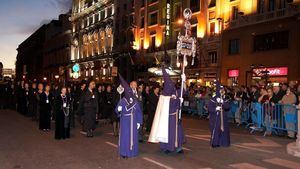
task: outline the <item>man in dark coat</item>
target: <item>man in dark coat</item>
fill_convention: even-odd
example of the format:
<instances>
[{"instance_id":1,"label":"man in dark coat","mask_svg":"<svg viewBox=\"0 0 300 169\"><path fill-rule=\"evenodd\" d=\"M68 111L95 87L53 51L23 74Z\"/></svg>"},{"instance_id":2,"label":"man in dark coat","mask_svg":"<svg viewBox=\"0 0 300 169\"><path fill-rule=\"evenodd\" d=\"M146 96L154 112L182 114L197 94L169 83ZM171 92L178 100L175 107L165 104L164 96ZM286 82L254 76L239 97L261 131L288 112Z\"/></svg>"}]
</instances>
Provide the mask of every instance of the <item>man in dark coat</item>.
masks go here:
<instances>
[{"instance_id":1,"label":"man in dark coat","mask_svg":"<svg viewBox=\"0 0 300 169\"><path fill-rule=\"evenodd\" d=\"M147 133L148 132L150 132L152 123L154 118L155 113L159 98L159 92L160 88L159 85L155 85L150 93L147 100L148 102L147 106L148 116L146 128Z\"/></svg>"},{"instance_id":2,"label":"man in dark coat","mask_svg":"<svg viewBox=\"0 0 300 169\"><path fill-rule=\"evenodd\" d=\"M93 132L96 128L96 115L98 112L98 96L96 91L94 91L95 87L95 83L94 81L90 81L88 87L88 88L82 95L79 103L79 107L78 109L81 114L81 115L83 118L84 128L87 132L87 137L93 137Z\"/></svg>"},{"instance_id":3,"label":"man in dark coat","mask_svg":"<svg viewBox=\"0 0 300 169\"><path fill-rule=\"evenodd\" d=\"M29 103L28 107L29 111L29 116L32 117L33 121L34 120L37 114L38 103L37 96L37 92L36 83L33 83L31 88L29 92Z\"/></svg>"},{"instance_id":4,"label":"man in dark coat","mask_svg":"<svg viewBox=\"0 0 300 169\"><path fill-rule=\"evenodd\" d=\"M23 115L28 116L28 112L29 96L29 85L30 84L26 83L25 82L24 87L21 91L20 95L21 103L20 101L21 105L21 111Z\"/></svg>"},{"instance_id":5,"label":"man in dark coat","mask_svg":"<svg viewBox=\"0 0 300 169\"><path fill-rule=\"evenodd\" d=\"M207 108L208 106L209 118L209 125L211 133L211 146L213 147L217 147L221 146L226 147L230 146L230 137L228 119L228 115L230 108L229 100L230 99L226 98L225 91L218 81L217 83L216 81L216 94L209 102Z\"/></svg>"}]
</instances>

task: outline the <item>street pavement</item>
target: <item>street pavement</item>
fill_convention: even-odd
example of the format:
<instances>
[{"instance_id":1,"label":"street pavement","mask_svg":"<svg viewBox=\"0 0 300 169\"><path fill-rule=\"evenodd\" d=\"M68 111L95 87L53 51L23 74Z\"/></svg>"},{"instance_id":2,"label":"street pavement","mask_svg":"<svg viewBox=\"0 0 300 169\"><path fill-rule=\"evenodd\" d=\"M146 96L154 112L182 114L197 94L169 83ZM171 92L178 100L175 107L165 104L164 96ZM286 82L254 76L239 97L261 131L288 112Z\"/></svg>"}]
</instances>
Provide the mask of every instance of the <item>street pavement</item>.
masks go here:
<instances>
[{"instance_id":1,"label":"street pavement","mask_svg":"<svg viewBox=\"0 0 300 169\"><path fill-rule=\"evenodd\" d=\"M118 139L112 135L111 125L106 125L98 126L94 138L87 138L80 134L80 127L78 126L71 131L71 139L58 141L54 139L54 130L47 132L43 132L38 129L38 124L23 116L14 111L8 110L0 110L0 169L122 169L158 169L162 168L173 169L206 169L210 168L217 169L225 169L229 168L244 169L282 169L287 168L296 169L300 169L300 159L286 154L286 145L294 140L275 136L269 137L263 137L261 133L249 134L249 130L242 127L231 126L231 147L212 149L209 145L209 133L207 120L199 119L196 117L184 117L183 124L187 141L184 147L184 154L173 154L167 155L159 151L159 144L141 143L139 146L140 153L138 157L130 159L120 159L117 150Z\"/></svg>"}]
</instances>

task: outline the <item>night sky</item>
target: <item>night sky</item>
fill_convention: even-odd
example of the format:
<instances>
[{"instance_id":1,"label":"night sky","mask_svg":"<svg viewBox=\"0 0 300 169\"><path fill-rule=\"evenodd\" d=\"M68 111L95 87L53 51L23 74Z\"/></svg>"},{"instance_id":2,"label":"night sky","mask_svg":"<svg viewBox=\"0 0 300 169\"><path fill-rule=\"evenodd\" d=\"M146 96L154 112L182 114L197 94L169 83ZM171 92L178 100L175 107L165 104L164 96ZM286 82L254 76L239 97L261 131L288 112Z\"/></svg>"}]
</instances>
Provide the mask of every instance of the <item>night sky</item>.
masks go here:
<instances>
[{"instance_id":1,"label":"night sky","mask_svg":"<svg viewBox=\"0 0 300 169\"><path fill-rule=\"evenodd\" d=\"M14 68L17 52L16 50L19 44L32 34L36 30L43 24L48 22L53 19L57 19L59 14L65 13L69 10L71 6L72 0L0 0L0 60L4 65L5 68Z\"/></svg>"}]
</instances>

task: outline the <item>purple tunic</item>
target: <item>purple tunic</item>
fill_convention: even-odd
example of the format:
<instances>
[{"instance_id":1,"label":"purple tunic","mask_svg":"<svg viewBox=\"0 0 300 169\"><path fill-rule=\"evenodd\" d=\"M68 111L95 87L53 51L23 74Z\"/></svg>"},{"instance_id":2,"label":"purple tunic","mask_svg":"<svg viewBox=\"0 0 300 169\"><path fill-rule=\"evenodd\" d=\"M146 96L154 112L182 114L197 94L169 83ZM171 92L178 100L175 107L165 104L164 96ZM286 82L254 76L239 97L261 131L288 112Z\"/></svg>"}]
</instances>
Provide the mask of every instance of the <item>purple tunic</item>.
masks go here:
<instances>
[{"instance_id":1,"label":"purple tunic","mask_svg":"<svg viewBox=\"0 0 300 169\"><path fill-rule=\"evenodd\" d=\"M221 146L226 147L230 146L230 134L228 120L228 114L230 109L230 105L228 101L224 101L222 105L223 113L223 117L224 131L221 130L221 116L220 118L221 113L218 111L216 111L217 104L218 104L216 100L217 97L213 97L209 102L207 106L208 107L209 117L209 123L211 134L211 146L215 147L217 146Z\"/></svg>"},{"instance_id":2,"label":"purple tunic","mask_svg":"<svg viewBox=\"0 0 300 169\"><path fill-rule=\"evenodd\" d=\"M181 150L182 146L184 142L184 137L183 128L181 122L178 122L178 111L180 107L180 101L178 98L174 99L170 98L169 119L168 138L168 143L160 143L160 146L161 150L166 151L168 151L167 150L172 152L177 150ZM177 128L177 134L176 134L176 126ZM176 144L176 140L177 139L177 147ZM176 135L177 135L177 137L176 139ZM177 126L176 125L177 123Z\"/></svg>"},{"instance_id":3,"label":"purple tunic","mask_svg":"<svg viewBox=\"0 0 300 169\"><path fill-rule=\"evenodd\" d=\"M119 102L117 106L115 111L118 115L119 118L120 116L120 123L119 144L119 152L120 156L131 157L137 156L138 154L138 134L137 123L143 124L142 123L143 119L142 118L142 112L140 108L138 103L134 104L129 104L125 98L122 98ZM119 112L118 111L118 107L121 106L123 111Z\"/></svg>"}]
</instances>

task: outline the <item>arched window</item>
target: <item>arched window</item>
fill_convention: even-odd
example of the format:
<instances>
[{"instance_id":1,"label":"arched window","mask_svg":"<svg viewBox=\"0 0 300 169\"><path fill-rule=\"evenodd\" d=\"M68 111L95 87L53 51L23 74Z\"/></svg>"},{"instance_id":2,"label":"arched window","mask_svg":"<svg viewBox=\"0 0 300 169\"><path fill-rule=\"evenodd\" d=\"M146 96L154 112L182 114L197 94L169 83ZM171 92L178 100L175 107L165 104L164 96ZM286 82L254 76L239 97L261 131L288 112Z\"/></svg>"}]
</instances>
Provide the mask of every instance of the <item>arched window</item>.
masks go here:
<instances>
[{"instance_id":1,"label":"arched window","mask_svg":"<svg viewBox=\"0 0 300 169\"><path fill-rule=\"evenodd\" d=\"M83 36L83 50L82 48L83 52L83 57L88 57L88 37L85 33Z\"/></svg>"},{"instance_id":2,"label":"arched window","mask_svg":"<svg viewBox=\"0 0 300 169\"><path fill-rule=\"evenodd\" d=\"M98 31L95 31L93 34L93 51L94 55L99 54L99 49L98 42L99 38L98 35Z\"/></svg>"},{"instance_id":3,"label":"arched window","mask_svg":"<svg viewBox=\"0 0 300 169\"><path fill-rule=\"evenodd\" d=\"M107 50L112 51L113 43L113 35L112 28L109 26L107 26L106 29L106 49L109 49Z\"/></svg>"},{"instance_id":4,"label":"arched window","mask_svg":"<svg viewBox=\"0 0 300 169\"><path fill-rule=\"evenodd\" d=\"M102 52L106 53L105 44L105 33L102 29L100 32L100 50L101 54Z\"/></svg>"},{"instance_id":5,"label":"arched window","mask_svg":"<svg viewBox=\"0 0 300 169\"><path fill-rule=\"evenodd\" d=\"M90 33L88 36L88 56L93 56L94 52L93 54L93 35Z\"/></svg>"}]
</instances>

